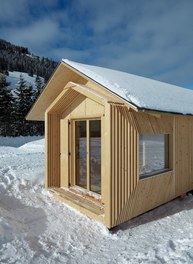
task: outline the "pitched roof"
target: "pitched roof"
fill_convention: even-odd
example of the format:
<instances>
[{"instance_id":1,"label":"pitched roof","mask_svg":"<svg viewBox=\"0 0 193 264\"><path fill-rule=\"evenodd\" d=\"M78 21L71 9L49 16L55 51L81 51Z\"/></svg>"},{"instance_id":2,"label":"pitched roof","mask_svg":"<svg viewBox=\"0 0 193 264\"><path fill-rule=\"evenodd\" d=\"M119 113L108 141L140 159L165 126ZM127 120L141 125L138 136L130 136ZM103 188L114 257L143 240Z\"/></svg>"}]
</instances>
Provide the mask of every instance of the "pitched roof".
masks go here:
<instances>
[{"instance_id":1,"label":"pitched roof","mask_svg":"<svg viewBox=\"0 0 193 264\"><path fill-rule=\"evenodd\" d=\"M117 71L105 68L94 66L82 64L65 59L61 60L66 64L82 74L93 80L105 88L118 96L124 100L136 106L141 109L153 110L160 111L178 113L185 114L189 114L193 115L193 91L191 90L154 80L138 76L124 72Z\"/></svg>"}]
</instances>

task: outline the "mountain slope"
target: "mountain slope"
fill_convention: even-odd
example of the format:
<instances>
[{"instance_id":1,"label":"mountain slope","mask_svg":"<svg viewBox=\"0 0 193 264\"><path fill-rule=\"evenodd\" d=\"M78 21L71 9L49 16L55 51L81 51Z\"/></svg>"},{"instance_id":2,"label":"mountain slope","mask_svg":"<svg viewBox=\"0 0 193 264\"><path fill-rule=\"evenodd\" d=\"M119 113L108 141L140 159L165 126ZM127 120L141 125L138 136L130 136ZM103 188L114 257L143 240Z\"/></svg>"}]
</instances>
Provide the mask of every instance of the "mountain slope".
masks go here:
<instances>
[{"instance_id":1,"label":"mountain slope","mask_svg":"<svg viewBox=\"0 0 193 264\"><path fill-rule=\"evenodd\" d=\"M45 82L50 76L55 68L57 63L46 58L40 58L31 54L27 48L16 46L3 40L0 40L0 104L1 108L0 115L0 135L5 136L14 136L21 135L25 136L30 135L42 135L44 132L44 126L42 122L30 122L25 120L25 116L43 88Z\"/></svg>"},{"instance_id":2,"label":"mountain slope","mask_svg":"<svg viewBox=\"0 0 193 264\"><path fill-rule=\"evenodd\" d=\"M20 75L22 74L25 80L27 85L33 85L31 86L35 87L36 75L32 76L34 77L28 75L28 73L13 71L14 72L9 72L9 74L6 79L7 79L7 81L10 85L9 84L10 89L14 90L17 87L19 79L20 79ZM43 87L44 83L44 79L40 77L42 85Z\"/></svg>"},{"instance_id":3,"label":"mountain slope","mask_svg":"<svg viewBox=\"0 0 193 264\"><path fill-rule=\"evenodd\" d=\"M15 45L11 44L11 43L4 40L0 39L0 72L8 74L9 71L15 71L28 73L30 76L37 75L42 77L47 81L57 65L57 62L50 60L47 58L36 56L30 53L28 49L28 48Z\"/></svg>"}]
</instances>

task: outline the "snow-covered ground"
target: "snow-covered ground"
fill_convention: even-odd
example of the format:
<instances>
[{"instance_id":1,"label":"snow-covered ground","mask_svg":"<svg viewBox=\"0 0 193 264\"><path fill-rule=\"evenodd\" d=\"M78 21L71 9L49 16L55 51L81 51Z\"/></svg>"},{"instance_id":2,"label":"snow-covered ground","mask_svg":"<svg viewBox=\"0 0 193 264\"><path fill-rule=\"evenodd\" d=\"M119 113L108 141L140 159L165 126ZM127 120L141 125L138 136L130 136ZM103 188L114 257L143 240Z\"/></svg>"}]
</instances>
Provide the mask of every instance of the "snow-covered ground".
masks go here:
<instances>
[{"instance_id":1,"label":"snow-covered ground","mask_svg":"<svg viewBox=\"0 0 193 264\"><path fill-rule=\"evenodd\" d=\"M148 213L136 218L109 231L101 224L85 216L54 198L43 189L44 163L44 138L29 138L14 139L0 138L0 263L31 263L46 263L77 263L81 264L90 263L97 264L116 263L149 263L193 263L193 196L188 196L183 199L177 199Z\"/></svg>"}]
</instances>

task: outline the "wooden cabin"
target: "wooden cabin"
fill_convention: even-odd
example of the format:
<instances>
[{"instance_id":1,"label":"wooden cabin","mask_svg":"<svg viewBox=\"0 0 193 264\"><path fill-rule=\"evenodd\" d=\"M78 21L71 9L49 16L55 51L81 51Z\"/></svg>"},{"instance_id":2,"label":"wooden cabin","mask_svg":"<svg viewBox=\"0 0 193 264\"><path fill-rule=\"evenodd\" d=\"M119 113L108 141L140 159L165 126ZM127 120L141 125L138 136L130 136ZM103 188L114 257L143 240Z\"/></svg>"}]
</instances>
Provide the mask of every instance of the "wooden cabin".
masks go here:
<instances>
[{"instance_id":1,"label":"wooden cabin","mask_svg":"<svg viewBox=\"0 0 193 264\"><path fill-rule=\"evenodd\" d=\"M27 116L27 120L45 120L46 158L45 188L55 196L88 216L101 222L109 228L113 227L184 194L193 189L193 91L157 81L125 73L99 67L81 64L67 60L62 60L47 84L45 88Z\"/></svg>"}]
</instances>

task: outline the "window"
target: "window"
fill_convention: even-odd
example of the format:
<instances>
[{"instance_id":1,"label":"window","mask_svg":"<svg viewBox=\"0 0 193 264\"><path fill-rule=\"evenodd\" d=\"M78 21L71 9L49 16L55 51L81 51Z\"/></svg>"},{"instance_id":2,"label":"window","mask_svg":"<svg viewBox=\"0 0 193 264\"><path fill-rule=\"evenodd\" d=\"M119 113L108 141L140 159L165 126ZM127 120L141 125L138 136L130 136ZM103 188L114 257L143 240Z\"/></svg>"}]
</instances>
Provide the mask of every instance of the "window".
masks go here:
<instances>
[{"instance_id":1,"label":"window","mask_svg":"<svg viewBox=\"0 0 193 264\"><path fill-rule=\"evenodd\" d=\"M140 178L153 175L169 169L169 145L168 143L169 135L160 134L152 135L146 135L142 134L144 135L140 135L139 142L139 174Z\"/></svg>"},{"instance_id":2,"label":"window","mask_svg":"<svg viewBox=\"0 0 193 264\"><path fill-rule=\"evenodd\" d=\"M87 190L87 191L91 191L96 193L101 194L101 120L76 120L75 123L75 185L79 186Z\"/></svg>"}]
</instances>

